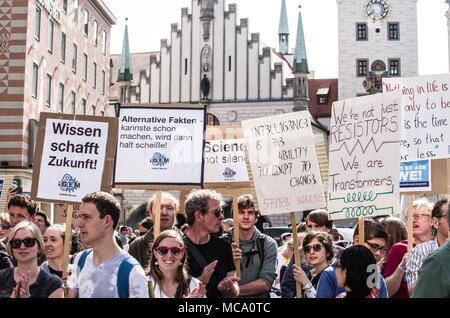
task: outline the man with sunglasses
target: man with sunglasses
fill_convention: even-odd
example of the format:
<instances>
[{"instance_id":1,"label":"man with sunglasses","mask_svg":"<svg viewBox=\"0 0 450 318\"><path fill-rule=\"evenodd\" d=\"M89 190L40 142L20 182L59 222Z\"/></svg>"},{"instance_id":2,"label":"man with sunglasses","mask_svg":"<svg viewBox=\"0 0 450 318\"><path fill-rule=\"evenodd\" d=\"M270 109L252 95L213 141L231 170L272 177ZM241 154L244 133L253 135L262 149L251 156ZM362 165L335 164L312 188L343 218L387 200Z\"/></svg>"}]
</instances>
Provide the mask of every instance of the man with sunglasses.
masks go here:
<instances>
[{"instance_id":1,"label":"man with sunglasses","mask_svg":"<svg viewBox=\"0 0 450 318\"><path fill-rule=\"evenodd\" d=\"M135 239L129 246L129 254L135 258L140 263L143 268L147 268L150 261L152 248L154 240L154 235L153 222L145 234ZM167 192L161 192L161 197L160 232L171 229L181 233L175 225L176 214L179 208L179 202L174 196ZM148 206L148 211L150 219L153 220L155 215L154 203L156 199L156 193L150 200Z\"/></svg>"},{"instance_id":2,"label":"man with sunglasses","mask_svg":"<svg viewBox=\"0 0 450 318\"><path fill-rule=\"evenodd\" d=\"M233 261L232 249L230 243L212 234L218 233L221 227L221 222L224 218L222 208L224 204L222 196L217 192L210 190L193 190L188 196L185 203L185 209L189 228L183 238L188 252L188 267L190 275L199 279L206 287L206 296L209 298L231 298L236 297L239 293L239 287L238 283L239 279L235 277L235 267Z\"/></svg>"},{"instance_id":3,"label":"man with sunglasses","mask_svg":"<svg viewBox=\"0 0 450 318\"><path fill-rule=\"evenodd\" d=\"M83 199L78 212L78 225L81 235L81 241L90 248L80 253L75 259L74 264L77 270L73 270L68 280L69 292L69 297L92 298L148 298L148 286L144 270L134 258L120 248L115 239L114 231L117 226L121 212L119 203L112 195L102 192L97 192L86 195Z\"/></svg>"}]
</instances>

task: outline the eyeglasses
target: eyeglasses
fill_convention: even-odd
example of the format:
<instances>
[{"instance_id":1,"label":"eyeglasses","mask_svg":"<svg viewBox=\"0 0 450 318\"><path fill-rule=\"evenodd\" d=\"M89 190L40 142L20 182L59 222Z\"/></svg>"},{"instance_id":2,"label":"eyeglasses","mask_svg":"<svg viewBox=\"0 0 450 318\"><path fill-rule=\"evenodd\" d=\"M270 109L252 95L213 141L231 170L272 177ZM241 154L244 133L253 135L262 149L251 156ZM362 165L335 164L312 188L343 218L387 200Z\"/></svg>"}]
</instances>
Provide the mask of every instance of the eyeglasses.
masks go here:
<instances>
[{"instance_id":1,"label":"eyeglasses","mask_svg":"<svg viewBox=\"0 0 450 318\"><path fill-rule=\"evenodd\" d=\"M223 215L223 210L219 208L219 209L212 211L210 212L217 218L219 218L222 213Z\"/></svg>"},{"instance_id":2,"label":"eyeglasses","mask_svg":"<svg viewBox=\"0 0 450 318\"><path fill-rule=\"evenodd\" d=\"M184 248L182 247L167 247L161 246L154 249L161 255L162 256L163 256L167 255L169 251L170 251L172 255L177 256L179 256L184 250Z\"/></svg>"},{"instance_id":3,"label":"eyeglasses","mask_svg":"<svg viewBox=\"0 0 450 318\"><path fill-rule=\"evenodd\" d=\"M0 227L2 230L7 230L12 228L13 227L9 224L1 224Z\"/></svg>"},{"instance_id":4,"label":"eyeglasses","mask_svg":"<svg viewBox=\"0 0 450 318\"><path fill-rule=\"evenodd\" d=\"M322 247L322 245L320 244L315 244L313 245L307 245L304 247L305 253L310 253L312 249L313 250L316 252L317 252L321 251Z\"/></svg>"},{"instance_id":5,"label":"eyeglasses","mask_svg":"<svg viewBox=\"0 0 450 318\"><path fill-rule=\"evenodd\" d=\"M426 217L432 218L431 217L431 215L427 214L413 214L412 216L413 220L418 219L422 219Z\"/></svg>"},{"instance_id":6,"label":"eyeglasses","mask_svg":"<svg viewBox=\"0 0 450 318\"><path fill-rule=\"evenodd\" d=\"M367 241L364 243L367 243L372 251L375 252L380 251L382 253L386 252L386 247L384 246L379 245L375 243L371 243Z\"/></svg>"},{"instance_id":7,"label":"eyeglasses","mask_svg":"<svg viewBox=\"0 0 450 318\"><path fill-rule=\"evenodd\" d=\"M33 238L26 238L22 240L20 239L14 239L10 241L10 244L13 249L18 249L21 247L22 243L28 248L34 247L37 241L37 239Z\"/></svg>"}]
</instances>

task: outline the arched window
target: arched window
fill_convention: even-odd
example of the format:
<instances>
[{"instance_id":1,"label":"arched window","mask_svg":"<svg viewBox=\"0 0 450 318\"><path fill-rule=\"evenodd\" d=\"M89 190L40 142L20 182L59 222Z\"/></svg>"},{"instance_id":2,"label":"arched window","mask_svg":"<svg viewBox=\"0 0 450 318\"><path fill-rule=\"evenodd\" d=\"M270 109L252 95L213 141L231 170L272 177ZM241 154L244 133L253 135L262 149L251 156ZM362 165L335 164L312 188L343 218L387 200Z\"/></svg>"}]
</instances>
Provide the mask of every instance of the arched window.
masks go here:
<instances>
[{"instance_id":1,"label":"arched window","mask_svg":"<svg viewBox=\"0 0 450 318\"><path fill-rule=\"evenodd\" d=\"M218 119L215 115L208 113L207 116L207 125L212 126L220 126L220 123Z\"/></svg>"}]
</instances>

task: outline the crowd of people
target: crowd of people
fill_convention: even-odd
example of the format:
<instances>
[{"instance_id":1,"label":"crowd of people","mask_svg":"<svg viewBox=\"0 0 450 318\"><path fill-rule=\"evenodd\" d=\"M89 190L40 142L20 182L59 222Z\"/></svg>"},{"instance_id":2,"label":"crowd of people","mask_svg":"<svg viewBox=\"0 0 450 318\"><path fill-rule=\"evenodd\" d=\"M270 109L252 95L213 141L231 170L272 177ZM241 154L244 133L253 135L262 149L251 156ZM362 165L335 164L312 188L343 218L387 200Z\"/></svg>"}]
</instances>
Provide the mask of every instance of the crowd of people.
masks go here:
<instances>
[{"instance_id":1,"label":"crowd of people","mask_svg":"<svg viewBox=\"0 0 450 318\"><path fill-rule=\"evenodd\" d=\"M179 224L179 201L168 192L161 192L160 221L159 235L155 238L153 226L156 197L149 199L148 216L136 229L118 225L121 212L120 203L110 194L103 192L88 193L83 199L73 225L69 264L64 260L65 226L58 224L52 225L47 217L27 195L13 194L7 202L7 211L0 214L0 297L5 298L229 298L268 298L272 297L295 298L371 298L450 297L450 257L448 199L443 199L433 204L425 199L416 200L413 205L413 249L409 252L405 222L392 216L364 220L364 237L360 237L358 226L354 229L352 242L346 242L336 229L326 210L321 209L309 212L304 222L297 225L295 230L299 244L300 264L295 264L293 234L283 234L281 246L271 237L261 232L256 226L259 216L253 196L247 195L238 196L238 221L235 225L232 218L224 220L222 194L212 190L194 190L187 196L184 207L186 224ZM239 229L239 243L234 238L235 228ZM301 286L301 294L297 294L297 285ZM235 274L238 265L240 275Z\"/></svg>"}]
</instances>

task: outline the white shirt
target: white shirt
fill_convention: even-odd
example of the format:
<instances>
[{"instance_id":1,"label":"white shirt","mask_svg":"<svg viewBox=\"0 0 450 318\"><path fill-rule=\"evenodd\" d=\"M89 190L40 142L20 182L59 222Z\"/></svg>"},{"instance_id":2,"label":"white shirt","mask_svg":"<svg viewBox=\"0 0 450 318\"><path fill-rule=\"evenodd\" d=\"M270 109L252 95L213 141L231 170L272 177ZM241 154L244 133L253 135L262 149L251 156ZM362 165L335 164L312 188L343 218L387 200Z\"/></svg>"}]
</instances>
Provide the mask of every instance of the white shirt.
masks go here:
<instances>
[{"instance_id":1,"label":"white shirt","mask_svg":"<svg viewBox=\"0 0 450 318\"><path fill-rule=\"evenodd\" d=\"M83 270L80 272L77 266L80 256L83 252L78 254L75 259L74 263L76 270L73 271L68 280L69 289L76 289L80 298L119 298L117 283L117 278L119 267L123 260L128 254L122 250L121 253L117 255L97 266L94 264L93 257L94 252L91 252L86 258ZM129 298L149 298L147 279L144 270L140 265L135 265L130 273L129 280Z\"/></svg>"},{"instance_id":2,"label":"white shirt","mask_svg":"<svg viewBox=\"0 0 450 318\"><path fill-rule=\"evenodd\" d=\"M161 289L159 285L154 281L153 277L149 276L147 276L149 283L153 287L154 297L157 298L169 298ZM188 293L189 293L196 288L200 287L199 286L200 281L197 279L193 277L192 277L189 284ZM206 298L206 295L203 297Z\"/></svg>"}]
</instances>

